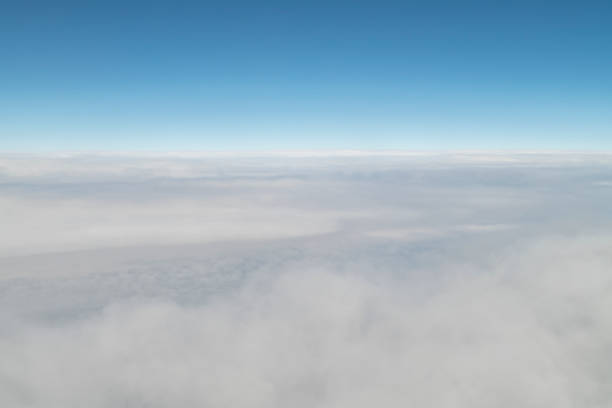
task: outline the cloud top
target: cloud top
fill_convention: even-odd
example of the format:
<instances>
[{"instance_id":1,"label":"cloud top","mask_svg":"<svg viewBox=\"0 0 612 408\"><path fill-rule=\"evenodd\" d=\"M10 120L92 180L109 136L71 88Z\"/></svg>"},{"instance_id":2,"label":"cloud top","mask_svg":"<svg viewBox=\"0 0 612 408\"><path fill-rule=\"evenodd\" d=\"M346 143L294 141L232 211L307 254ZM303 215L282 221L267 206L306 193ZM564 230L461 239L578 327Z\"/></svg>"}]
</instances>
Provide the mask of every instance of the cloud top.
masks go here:
<instances>
[{"instance_id":1,"label":"cloud top","mask_svg":"<svg viewBox=\"0 0 612 408\"><path fill-rule=\"evenodd\" d=\"M298 407L556 407L608 407L612 403L608 365L612 353L612 298L610 214L612 167L599 157L577 156L514 159L513 155L491 162L401 158L390 159L354 157L287 159L126 158L114 157L99 159L123 164L110 170L85 158L21 158L33 171L19 170L4 161L0 218L7 232L0 241L0 404L12 407Z\"/></svg>"}]
</instances>

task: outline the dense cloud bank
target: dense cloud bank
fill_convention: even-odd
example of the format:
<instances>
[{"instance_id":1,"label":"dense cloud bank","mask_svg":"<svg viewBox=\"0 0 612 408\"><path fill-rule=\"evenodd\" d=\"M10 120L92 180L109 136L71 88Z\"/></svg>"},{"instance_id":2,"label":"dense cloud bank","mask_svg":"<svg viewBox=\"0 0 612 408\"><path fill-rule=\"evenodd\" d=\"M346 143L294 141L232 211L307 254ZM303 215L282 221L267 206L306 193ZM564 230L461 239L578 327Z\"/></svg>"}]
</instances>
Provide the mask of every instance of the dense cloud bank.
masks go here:
<instances>
[{"instance_id":1,"label":"dense cloud bank","mask_svg":"<svg viewBox=\"0 0 612 408\"><path fill-rule=\"evenodd\" d=\"M612 200L612 157L564 154L468 155L348 155L315 157L124 157L120 156L0 157L0 221L5 232L0 241L0 405L10 407L374 407L609 407L612 403L612 238L609 205Z\"/></svg>"}]
</instances>

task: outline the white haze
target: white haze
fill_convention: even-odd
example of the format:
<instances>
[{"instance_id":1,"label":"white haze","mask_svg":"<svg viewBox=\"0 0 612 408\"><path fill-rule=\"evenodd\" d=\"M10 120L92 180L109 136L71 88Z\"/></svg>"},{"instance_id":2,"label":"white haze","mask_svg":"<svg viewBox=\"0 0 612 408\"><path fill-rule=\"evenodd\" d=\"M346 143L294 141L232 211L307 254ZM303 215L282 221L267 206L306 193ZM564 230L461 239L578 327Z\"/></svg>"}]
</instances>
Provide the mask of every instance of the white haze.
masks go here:
<instances>
[{"instance_id":1,"label":"white haze","mask_svg":"<svg viewBox=\"0 0 612 408\"><path fill-rule=\"evenodd\" d=\"M295 153L275 154L178 154L133 156L122 154L3 155L0 161L0 407L39 408L202 407L417 407L422 408L611 407L612 399L612 155L579 153L463 153L347 152L323 154Z\"/></svg>"}]
</instances>

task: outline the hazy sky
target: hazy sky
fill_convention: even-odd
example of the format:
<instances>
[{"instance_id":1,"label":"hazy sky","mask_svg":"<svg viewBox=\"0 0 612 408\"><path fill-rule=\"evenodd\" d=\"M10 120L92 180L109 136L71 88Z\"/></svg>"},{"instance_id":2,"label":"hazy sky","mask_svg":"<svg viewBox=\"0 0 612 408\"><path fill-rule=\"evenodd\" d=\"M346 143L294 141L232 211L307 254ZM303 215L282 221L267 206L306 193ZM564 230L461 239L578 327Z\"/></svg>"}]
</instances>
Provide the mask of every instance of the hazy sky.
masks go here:
<instances>
[{"instance_id":1,"label":"hazy sky","mask_svg":"<svg viewBox=\"0 0 612 408\"><path fill-rule=\"evenodd\" d=\"M0 150L247 149L358 148L444 149L533 148L612 149L612 2L517 1L289 2L30 1L2 3L0 11Z\"/></svg>"}]
</instances>

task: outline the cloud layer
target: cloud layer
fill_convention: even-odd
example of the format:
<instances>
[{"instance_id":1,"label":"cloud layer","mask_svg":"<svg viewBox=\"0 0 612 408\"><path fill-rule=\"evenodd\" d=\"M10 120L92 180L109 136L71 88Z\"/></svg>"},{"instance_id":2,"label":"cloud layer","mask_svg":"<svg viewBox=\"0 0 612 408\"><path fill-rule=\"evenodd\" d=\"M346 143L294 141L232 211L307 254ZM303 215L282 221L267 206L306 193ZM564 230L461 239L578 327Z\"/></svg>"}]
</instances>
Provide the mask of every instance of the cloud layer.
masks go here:
<instances>
[{"instance_id":1,"label":"cloud layer","mask_svg":"<svg viewBox=\"0 0 612 408\"><path fill-rule=\"evenodd\" d=\"M0 217L7 232L0 243L0 405L15 407L161 407L184 406L233 407L368 407L372 405L438 407L608 407L612 402L609 367L612 357L612 240L608 204L612 198L612 157L580 155L462 155L438 156L220 157L5 157L0 162L3 173Z\"/></svg>"}]
</instances>

